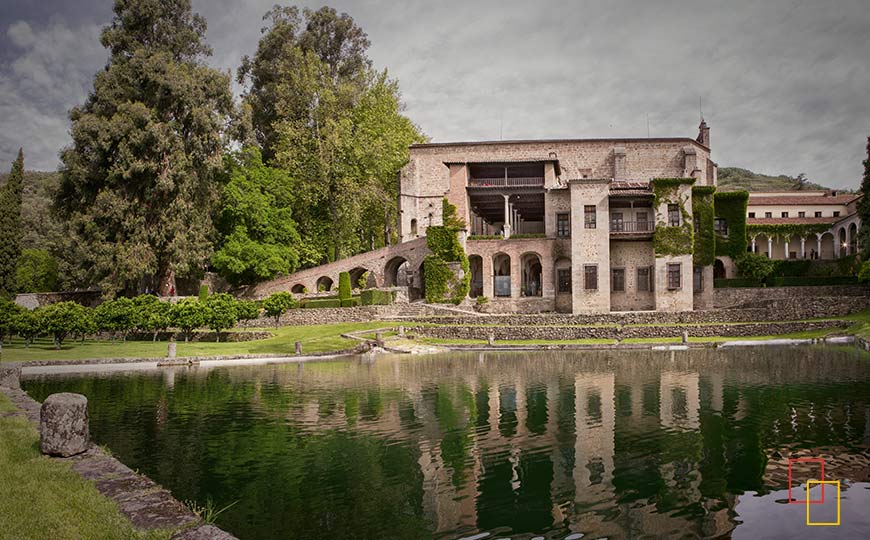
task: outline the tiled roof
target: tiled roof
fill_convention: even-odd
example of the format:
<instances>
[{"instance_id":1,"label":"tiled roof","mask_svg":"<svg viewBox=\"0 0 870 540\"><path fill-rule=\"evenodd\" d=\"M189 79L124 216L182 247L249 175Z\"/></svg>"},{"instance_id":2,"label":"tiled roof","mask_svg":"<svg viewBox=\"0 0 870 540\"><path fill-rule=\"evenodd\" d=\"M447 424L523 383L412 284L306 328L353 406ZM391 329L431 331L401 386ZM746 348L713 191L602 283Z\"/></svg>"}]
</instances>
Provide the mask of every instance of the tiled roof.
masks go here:
<instances>
[{"instance_id":1,"label":"tiled roof","mask_svg":"<svg viewBox=\"0 0 870 540\"><path fill-rule=\"evenodd\" d=\"M785 206L808 205L845 205L860 197L860 194L831 195L827 196L823 195L791 196L755 196L750 194L748 206Z\"/></svg>"},{"instance_id":2,"label":"tiled roof","mask_svg":"<svg viewBox=\"0 0 870 540\"><path fill-rule=\"evenodd\" d=\"M812 217L766 218L747 218L747 224L764 225L791 224L832 224L842 219L842 217L836 217L830 216L828 217Z\"/></svg>"}]
</instances>

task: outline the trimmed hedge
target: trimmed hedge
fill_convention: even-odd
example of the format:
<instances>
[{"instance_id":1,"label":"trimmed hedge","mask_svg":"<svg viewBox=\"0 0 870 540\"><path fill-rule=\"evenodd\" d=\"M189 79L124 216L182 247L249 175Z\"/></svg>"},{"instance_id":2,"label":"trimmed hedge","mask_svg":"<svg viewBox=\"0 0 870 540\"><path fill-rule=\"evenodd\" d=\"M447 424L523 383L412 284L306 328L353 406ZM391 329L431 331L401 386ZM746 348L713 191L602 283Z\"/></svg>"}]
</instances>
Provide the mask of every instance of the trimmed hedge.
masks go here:
<instances>
[{"instance_id":1,"label":"trimmed hedge","mask_svg":"<svg viewBox=\"0 0 870 540\"><path fill-rule=\"evenodd\" d=\"M368 289L361 292L360 297L360 305L388 305L393 303L395 299L395 292L389 291L383 291L375 289Z\"/></svg>"},{"instance_id":2,"label":"trimmed hedge","mask_svg":"<svg viewBox=\"0 0 870 540\"><path fill-rule=\"evenodd\" d=\"M340 307L349 307L352 305L350 301L352 293L351 290L351 281L349 272L341 272L339 275L339 280L338 297L340 301Z\"/></svg>"},{"instance_id":3,"label":"trimmed hedge","mask_svg":"<svg viewBox=\"0 0 870 540\"><path fill-rule=\"evenodd\" d=\"M321 298L304 300L301 305L302 308L328 308L349 307L360 306L360 297L353 297L343 302L337 297L332 297L330 298Z\"/></svg>"},{"instance_id":4,"label":"trimmed hedge","mask_svg":"<svg viewBox=\"0 0 870 540\"><path fill-rule=\"evenodd\" d=\"M727 279L718 279L714 280L714 288L763 287L814 286L853 285L858 283L858 278L845 276L833 277L795 276L788 277L771 277L764 280L756 280L743 278Z\"/></svg>"}]
</instances>

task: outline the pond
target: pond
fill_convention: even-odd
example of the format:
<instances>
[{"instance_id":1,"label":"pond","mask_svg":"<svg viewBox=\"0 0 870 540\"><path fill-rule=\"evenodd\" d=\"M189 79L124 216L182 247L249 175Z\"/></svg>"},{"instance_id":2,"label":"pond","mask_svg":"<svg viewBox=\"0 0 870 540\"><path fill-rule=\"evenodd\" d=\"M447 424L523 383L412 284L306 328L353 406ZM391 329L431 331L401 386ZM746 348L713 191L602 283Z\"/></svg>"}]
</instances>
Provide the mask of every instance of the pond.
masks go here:
<instances>
[{"instance_id":1,"label":"pond","mask_svg":"<svg viewBox=\"0 0 870 540\"><path fill-rule=\"evenodd\" d=\"M803 347L783 349L450 354L426 356L393 356L312 363L31 376L23 386L38 401L60 390L81 393L89 398L92 437L124 462L168 488L179 499L228 508L217 517L217 524L244 540L331 538L341 539L568 538L777 538L811 534L813 538L867 538L870 520L870 360L853 349ZM788 504L788 457L823 458L826 479L841 482L841 527L806 527L806 504ZM826 500L812 507L812 521L835 520L837 486L824 484L810 491L811 500ZM803 501L805 480L819 477L812 461L795 465L792 498Z\"/></svg>"}]
</instances>

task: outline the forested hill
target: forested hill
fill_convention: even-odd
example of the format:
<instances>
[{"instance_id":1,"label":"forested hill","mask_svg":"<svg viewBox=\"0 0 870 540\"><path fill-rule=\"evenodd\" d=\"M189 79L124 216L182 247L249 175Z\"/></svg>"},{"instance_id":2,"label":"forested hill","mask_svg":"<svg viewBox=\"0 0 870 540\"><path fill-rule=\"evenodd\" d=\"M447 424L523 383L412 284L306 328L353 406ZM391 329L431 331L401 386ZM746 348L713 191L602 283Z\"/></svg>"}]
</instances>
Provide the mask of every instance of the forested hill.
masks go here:
<instances>
[{"instance_id":1,"label":"forested hill","mask_svg":"<svg viewBox=\"0 0 870 540\"><path fill-rule=\"evenodd\" d=\"M747 169L735 167L719 167L718 172L718 185L720 190L774 191L805 190L822 190L827 188L818 184L808 181L804 174L793 177L785 175L772 176L753 172Z\"/></svg>"}]
</instances>

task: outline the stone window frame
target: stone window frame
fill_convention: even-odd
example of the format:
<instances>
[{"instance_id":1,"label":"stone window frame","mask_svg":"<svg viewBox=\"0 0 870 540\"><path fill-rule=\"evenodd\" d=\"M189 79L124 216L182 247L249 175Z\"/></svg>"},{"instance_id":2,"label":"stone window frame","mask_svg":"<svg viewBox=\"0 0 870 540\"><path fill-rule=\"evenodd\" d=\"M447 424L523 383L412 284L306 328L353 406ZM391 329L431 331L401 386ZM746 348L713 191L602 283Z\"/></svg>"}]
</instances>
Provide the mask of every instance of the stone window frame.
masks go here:
<instances>
[{"instance_id":1,"label":"stone window frame","mask_svg":"<svg viewBox=\"0 0 870 540\"><path fill-rule=\"evenodd\" d=\"M571 275L572 271L570 267L566 268L561 268L557 269L557 293L561 294L568 293L572 293L572 277Z\"/></svg>"},{"instance_id":2,"label":"stone window frame","mask_svg":"<svg viewBox=\"0 0 870 540\"><path fill-rule=\"evenodd\" d=\"M570 213L566 212L560 212L556 214L556 238L570 238L571 236ZM564 221L560 220L560 218L564 218ZM561 227L564 225L564 228Z\"/></svg>"},{"instance_id":3,"label":"stone window frame","mask_svg":"<svg viewBox=\"0 0 870 540\"><path fill-rule=\"evenodd\" d=\"M765 218L772 218L772 212L765 212Z\"/></svg>"},{"instance_id":4,"label":"stone window frame","mask_svg":"<svg viewBox=\"0 0 870 540\"><path fill-rule=\"evenodd\" d=\"M597 207L594 205L584 205L584 229L597 229Z\"/></svg>"},{"instance_id":5,"label":"stone window frame","mask_svg":"<svg viewBox=\"0 0 870 540\"><path fill-rule=\"evenodd\" d=\"M789 217L789 213L788 211L785 211L781 212L781 217L783 218L787 218Z\"/></svg>"},{"instance_id":6,"label":"stone window frame","mask_svg":"<svg viewBox=\"0 0 870 540\"><path fill-rule=\"evenodd\" d=\"M820 211L815 211L813 216L817 218L822 217L822 212Z\"/></svg>"},{"instance_id":7,"label":"stone window frame","mask_svg":"<svg viewBox=\"0 0 870 540\"><path fill-rule=\"evenodd\" d=\"M701 221L700 215L696 214L693 217L693 225L694 231L696 234L700 233L700 229Z\"/></svg>"},{"instance_id":8,"label":"stone window frame","mask_svg":"<svg viewBox=\"0 0 870 540\"><path fill-rule=\"evenodd\" d=\"M726 238L729 236L728 225L726 218L716 217L714 220L714 232L720 236Z\"/></svg>"},{"instance_id":9,"label":"stone window frame","mask_svg":"<svg viewBox=\"0 0 870 540\"><path fill-rule=\"evenodd\" d=\"M669 203L667 206L668 226L677 227L681 225L681 214L679 204Z\"/></svg>"},{"instance_id":10,"label":"stone window frame","mask_svg":"<svg viewBox=\"0 0 870 540\"><path fill-rule=\"evenodd\" d=\"M636 268L636 290L639 292L652 292L653 286L652 276L654 271L652 266L642 266ZM642 272L645 272L645 276L642 276Z\"/></svg>"},{"instance_id":11,"label":"stone window frame","mask_svg":"<svg viewBox=\"0 0 870 540\"><path fill-rule=\"evenodd\" d=\"M806 216L806 212L804 211L799 211L798 213L798 217L801 218L805 218Z\"/></svg>"},{"instance_id":12,"label":"stone window frame","mask_svg":"<svg viewBox=\"0 0 870 540\"><path fill-rule=\"evenodd\" d=\"M754 218L756 217L756 213L754 212L749 212L748 215L749 218Z\"/></svg>"},{"instance_id":13,"label":"stone window frame","mask_svg":"<svg viewBox=\"0 0 870 540\"><path fill-rule=\"evenodd\" d=\"M840 211L834 211L833 213L833 217L840 217Z\"/></svg>"},{"instance_id":14,"label":"stone window frame","mask_svg":"<svg viewBox=\"0 0 870 540\"><path fill-rule=\"evenodd\" d=\"M626 292L626 271L625 267L611 267L611 292ZM621 288L617 289L617 278L616 280L617 273L621 273L620 282L621 280Z\"/></svg>"},{"instance_id":15,"label":"stone window frame","mask_svg":"<svg viewBox=\"0 0 870 540\"><path fill-rule=\"evenodd\" d=\"M583 266L584 272L584 290L591 291L598 291L598 265L592 264L588 264Z\"/></svg>"},{"instance_id":16,"label":"stone window frame","mask_svg":"<svg viewBox=\"0 0 870 540\"><path fill-rule=\"evenodd\" d=\"M667 272L667 286L668 290L680 290L682 287L682 280L681 263L668 263L666 268Z\"/></svg>"}]
</instances>

